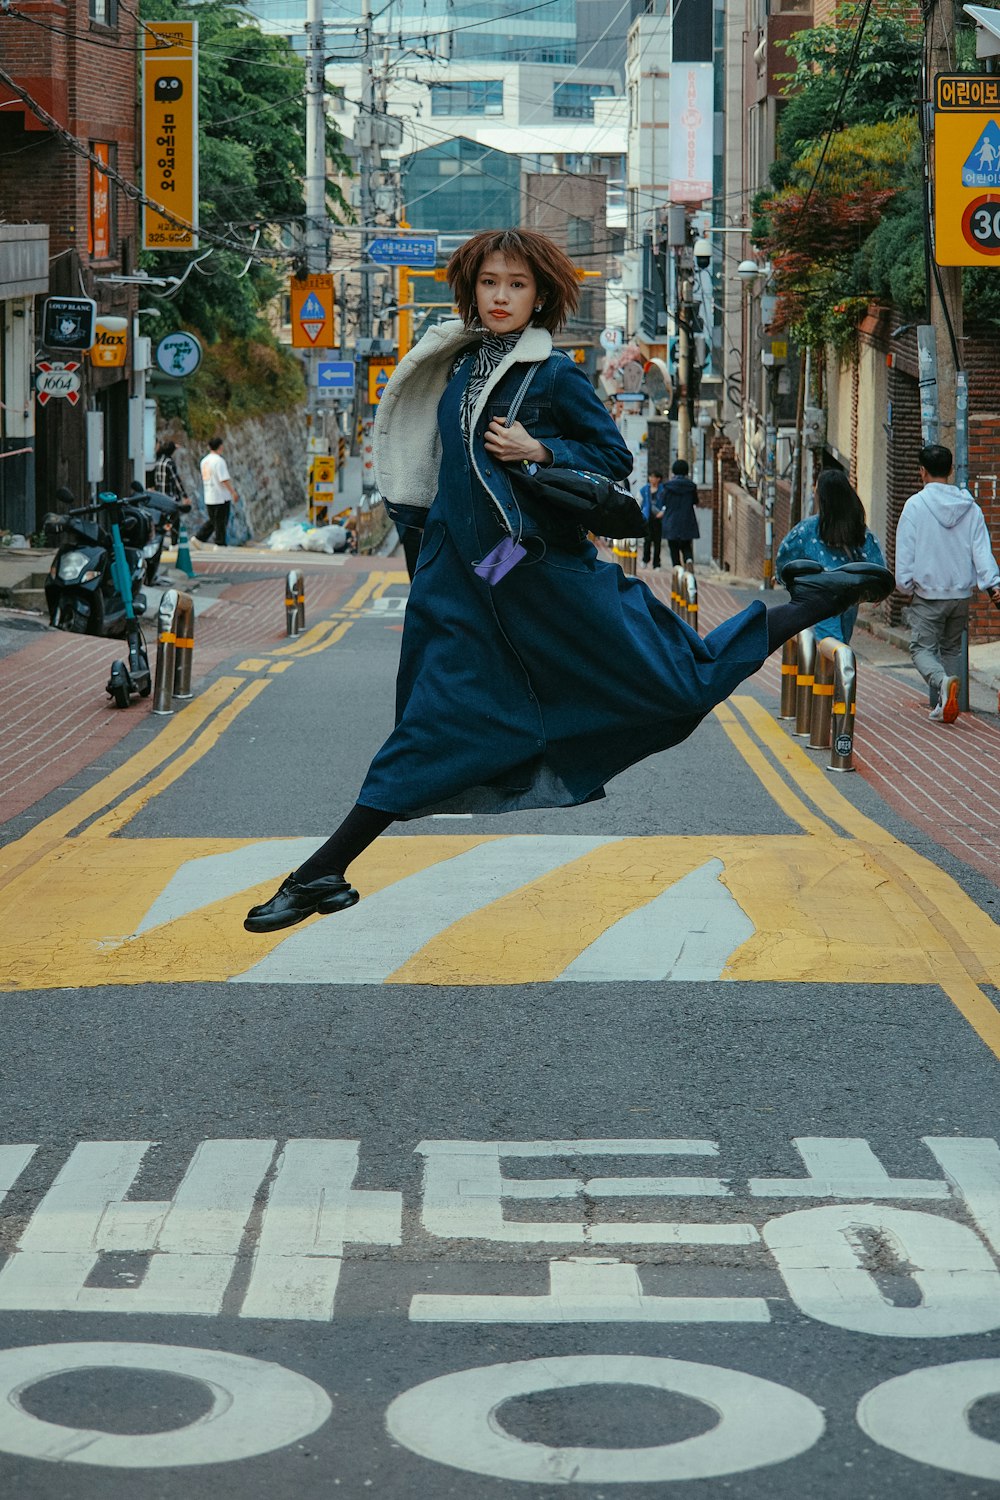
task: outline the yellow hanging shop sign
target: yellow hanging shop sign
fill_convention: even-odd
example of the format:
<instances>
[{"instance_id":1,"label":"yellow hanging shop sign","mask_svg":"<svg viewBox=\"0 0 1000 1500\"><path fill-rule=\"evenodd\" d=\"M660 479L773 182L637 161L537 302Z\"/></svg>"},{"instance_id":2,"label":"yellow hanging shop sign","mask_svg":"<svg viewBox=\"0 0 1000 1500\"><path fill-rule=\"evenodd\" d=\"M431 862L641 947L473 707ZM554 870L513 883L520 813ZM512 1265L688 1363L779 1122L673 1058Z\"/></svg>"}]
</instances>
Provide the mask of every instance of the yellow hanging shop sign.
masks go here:
<instances>
[{"instance_id":1,"label":"yellow hanging shop sign","mask_svg":"<svg viewBox=\"0 0 1000 1500\"><path fill-rule=\"evenodd\" d=\"M95 327L95 341L89 352L91 363L96 368L122 367L126 362L128 330L128 320L120 317L98 316Z\"/></svg>"},{"instance_id":2,"label":"yellow hanging shop sign","mask_svg":"<svg viewBox=\"0 0 1000 1500\"><path fill-rule=\"evenodd\" d=\"M198 86L196 22L150 22L145 25L142 70L143 155L143 193L148 200L143 213L143 249L196 249L198 242ZM171 218L158 211L159 206L168 210Z\"/></svg>"}]
</instances>

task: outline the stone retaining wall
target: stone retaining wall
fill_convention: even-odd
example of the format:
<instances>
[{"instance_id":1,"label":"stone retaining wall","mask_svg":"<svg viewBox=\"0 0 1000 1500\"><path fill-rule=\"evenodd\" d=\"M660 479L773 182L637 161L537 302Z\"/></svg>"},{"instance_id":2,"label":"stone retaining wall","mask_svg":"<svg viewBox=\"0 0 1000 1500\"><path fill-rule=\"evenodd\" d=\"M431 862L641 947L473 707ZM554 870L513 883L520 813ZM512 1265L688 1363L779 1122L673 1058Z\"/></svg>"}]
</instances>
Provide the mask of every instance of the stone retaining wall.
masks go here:
<instances>
[{"instance_id":1,"label":"stone retaining wall","mask_svg":"<svg viewBox=\"0 0 1000 1500\"><path fill-rule=\"evenodd\" d=\"M220 428L219 433L224 439L223 452L237 492L245 503L253 537L267 537L287 514L304 510L307 503L307 443L304 411L248 419L237 426ZM187 493L198 510L202 509L202 489L199 471L200 460L208 450L206 442L196 446L181 428L172 427L162 430L157 440L171 439L178 445L174 457Z\"/></svg>"}]
</instances>

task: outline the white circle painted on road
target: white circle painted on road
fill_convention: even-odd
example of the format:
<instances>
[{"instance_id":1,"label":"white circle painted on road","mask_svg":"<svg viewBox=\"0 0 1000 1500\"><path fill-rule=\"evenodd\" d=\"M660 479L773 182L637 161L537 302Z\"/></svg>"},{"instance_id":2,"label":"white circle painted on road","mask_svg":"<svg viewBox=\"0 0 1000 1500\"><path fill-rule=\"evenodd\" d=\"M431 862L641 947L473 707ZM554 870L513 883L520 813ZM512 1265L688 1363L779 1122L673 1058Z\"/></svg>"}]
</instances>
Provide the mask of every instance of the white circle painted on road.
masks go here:
<instances>
[{"instance_id":1,"label":"white circle painted on road","mask_svg":"<svg viewBox=\"0 0 1000 1500\"><path fill-rule=\"evenodd\" d=\"M83 1342L17 1347L0 1352L0 1451L41 1460L117 1468L163 1468L227 1462L257 1456L287 1445L312 1433L328 1418L332 1405L326 1392L309 1378L278 1365L231 1353L188 1347L145 1343ZM40 1419L22 1408L21 1395L40 1381L72 1372L98 1369L137 1370L190 1378L208 1389L213 1403L209 1411L190 1424L171 1431L124 1435L72 1427Z\"/></svg>"},{"instance_id":2,"label":"white circle painted on road","mask_svg":"<svg viewBox=\"0 0 1000 1500\"><path fill-rule=\"evenodd\" d=\"M464 1370L432 1379L401 1394L389 1406L385 1422L392 1437L420 1456L477 1474L536 1483L653 1483L720 1476L787 1461L809 1450L824 1432L824 1416L810 1399L775 1382L721 1367L660 1357L583 1355L504 1363ZM649 1387L690 1397L710 1407L720 1419L707 1433L663 1445L626 1448L560 1447L521 1440L504 1429L496 1413L503 1403L520 1396L587 1385L621 1385Z\"/></svg>"},{"instance_id":3,"label":"white circle painted on road","mask_svg":"<svg viewBox=\"0 0 1000 1500\"><path fill-rule=\"evenodd\" d=\"M862 1397L857 1410L857 1423L875 1442L914 1461L962 1475L987 1480L1000 1481L1000 1443L977 1435L969 1427L968 1412L977 1401L1000 1395L1000 1359L972 1360L920 1369L886 1381Z\"/></svg>"}]
</instances>

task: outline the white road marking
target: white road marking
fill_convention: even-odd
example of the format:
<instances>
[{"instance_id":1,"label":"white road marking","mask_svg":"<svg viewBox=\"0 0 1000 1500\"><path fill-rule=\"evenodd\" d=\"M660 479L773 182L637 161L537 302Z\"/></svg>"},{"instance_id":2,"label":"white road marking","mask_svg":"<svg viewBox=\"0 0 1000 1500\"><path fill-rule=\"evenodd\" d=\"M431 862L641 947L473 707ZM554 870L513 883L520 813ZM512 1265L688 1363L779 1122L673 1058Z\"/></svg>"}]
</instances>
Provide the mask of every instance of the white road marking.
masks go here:
<instances>
[{"instance_id":1,"label":"white road marking","mask_svg":"<svg viewBox=\"0 0 1000 1500\"><path fill-rule=\"evenodd\" d=\"M938 1161L957 1194L963 1199L974 1222L995 1251L1000 1255L1000 1146L995 1139L950 1137L941 1138L923 1137L924 1142Z\"/></svg>"},{"instance_id":2,"label":"white road marking","mask_svg":"<svg viewBox=\"0 0 1000 1500\"><path fill-rule=\"evenodd\" d=\"M863 1432L882 1446L921 1464L978 1479L1000 1481L1000 1444L970 1430L969 1413L977 1402L1000 1395L1000 1359L985 1359L960 1362L916 1370L887 1381L862 1397L857 1409L857 1421Z\"/></svg>"},{"instance_id":3,"label":"white road marking","mask_svg":"<svg viewBox=\"0 0 1000 1500\"><path fill-rule=\"evenodd\" d=\"M826 1421L813 1401L773 1381L716 1366L664 1358L637 1356L582 1355L522 1361L458 1371L423 1383L396 1397L385 1414L389 1436L424 1458L473 1473L540 1484L659 1483L721 1476L786 1461L808 1451L823 1434ZM650 1387L694 1398L718 1414L719 1422L703 1434L668 1444L634 1448L560 1447L518 1439L504 1429L498 1413L504 1403L520 1396L587 1385L611 1384Z\"/></svg>"},{"instance_id":4,"label":"white road marking","mask_svg":"<svg viewBox=\"0 0 1000 1500\"><path fill-rule=\"evenodd\" d=\"M689 1140L520 1142L424 1141L415 1149L425 1157L422 1221L426 1231L440 1238L482 1239L507 1243L564 1243L584 1245L639 1244L749 1244L757 1241L757 1231L747 1223L611 1222L507 1221L503 1215L503 1200L649 1196L724 1196L729 1190L721 1179L704 1177L511 1179L502 1177L501 1157L590 1156L602 1154L671 1155L716 1155L718 1148L714 1142Z\"/></svg>"},{"instance_id":5,"label":"white road marking","mask_svg":"<svg viewBox=\"0 0 1000 1500\"><path fill-rule=\"evenodd\" d=\"M273 879L277 883L298 866L323 843L325 839L313 837L262 841L242 848L187 861L171 879L149 909L136 929L136 936L177 919L259 883Z\"/></svg>"},{"instance_id":6,"label":"white road marking","mask_svg":"<svg viewBox=\"0 0 1000 1500\"><path fill-rule=\"evenodd\" d=\"M751 1178L748 1185L752 1195L768 1197L865 1198L892 1199L944 1199L950 1196L948 1183L932 1179L892 1178L881 1164L866 1140L858 1138L825 1138L799 1137L792 1142L803 1161L807 1175L803 1178Z\"/></svg>"},{"instance_id":7,"label":"white road marking","mask_svg":"<svg viewBox=\"0 0 1000 1500\"><path fill-rule=\"evenodd\" d=\"M224 1463L256 1456L301 1440L326 1422L333 1408L325 1390L307 1377L272 1363L221 1351L157 1344L88 1342L19 1347L0 1352L0 1451L35 1459L118 1469L161 1468ZM19 1397L34 1384L66 1373L107 1368L166 1373L195 1381L211 1396L211 1410L186 1426L171 1431L125 1435L75 1428L37 1418L22 1407Z\"/></svg>"},{"instance_id":8,"label":"white road marking","mask_svg":"<svg viewBox=\"0 0 1000 1500\"><path fill-rule=\"evenodd\" d=\"M36 1152L38 1146L10 1144L12 1145L0 1145L0 1205Z\"/></svg>"},{"instance_id":9,"label":"white road marking","mask_svg":"<svg viewBox=\"0 0 1000 1500\"><path fill-rule=\"evenodd\" d=\"M760 1234L776 1261L790 1295L803 1314L836 1327L881 1337L936 1338L987 1332L1000 1327L1000 1275L988 1251L971 1228L930 1213L868 1204L841 1204L791 1212L766 1224ZM864 1260L876 1254L884 1271L910 1275L922 1295L918 1306L896 1306L887 1301Z\"/></svg>"},{"instance_id":10,"label":"white road marking","mask_svg":"<svg viewBox=\"0 0 1000 1500\"><path fill-rule=\"evenodd\" d=\"M173 1199L167 1202L122 1201L138 1172L149 1142L102 1142L78 1144L29 1222L14 1253L0 1272L0 1309L183 1313L209 1316L219 1313L258 1187L270 1167L275 1141L202 1141ZM152 1253L142 1281L126 1289L86 1286L102 1252L127 1251Z\"/></svg>"},{"instance_id":11,"label":"white road marking","mask_svg":"<svg viewBox=\"0 0 1000 1500\"><path fill-rule=\"evenodd\" d=\"M638 1267L611 1259L573 1257L549 1262L550 1291L542 1296L417 1294L411 1299L409 1315L412 1321L500 1324L554 1324L588 1322L681 1323L729 1322L764 1323L771 1321L766 1299L750 1297L721 1297L648 1296L643 1290Z\"/></svg>"},{"instance_id":12,"label":"white road marking","mask_svg":"<svg viewBox=\"0 0 1000 1500\"><path fill-rule=\"evenodd\" d=\"M719 980L732 954L755 934L754 925L719 878L724 868L721 860L711 859L642 906L617 921L596 939L558 976L559 980L584 982L660 980L689 981Z\"/></svg>"},{"instance_id":13,"label":"white road marking","mask_svg":"<svg viewBox=\"0 0 1000 1500\"><path fill-rule=\"evenodd\" d=\"M382 983L428 942L461 919L559 867L615 839L516 835L479 845L396 882L336 916L336 920L316 923L290 936L261 961L229 982L236 983Z\"/></svg>"},{"instance_id":14,"label":"white road marking","mask_svg":"<svg viewBox=\"0 0 1000 1500\"><path fill-rule=\"evenodd\" d=\"M359 1142L347 1140L291 1140L282 1153L263 1217L250 1282L241 1309L241 1317L328 1320L332 1317L345 1242L398 1246L401 1240L402 1196L396 1192L355 1190L353 1184L358 1167Z\"/></svg>"}]
</instances>

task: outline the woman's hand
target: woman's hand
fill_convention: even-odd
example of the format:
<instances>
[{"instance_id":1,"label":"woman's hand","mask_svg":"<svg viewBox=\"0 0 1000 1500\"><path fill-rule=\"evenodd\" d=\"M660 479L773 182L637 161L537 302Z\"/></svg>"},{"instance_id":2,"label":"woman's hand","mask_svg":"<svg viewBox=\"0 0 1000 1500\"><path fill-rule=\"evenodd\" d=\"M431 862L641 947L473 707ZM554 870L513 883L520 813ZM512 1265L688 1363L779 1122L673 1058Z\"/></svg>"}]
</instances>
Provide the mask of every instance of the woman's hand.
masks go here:
<instances>
[{"instance_id":1,"label":"woman's hand","mask_svg":"<svg viewBox=\"0 0 1000 1500\"><path fill-rule=\"evenodd\" d=\"M484 437L485 446L491 457L503 463L533 462L537 464L547 464L551 462L552 453L541 443L532 437L520 422L516 421L508 427L502 419L497 418L490 422Z\"/></svg>"}]
</instances>

